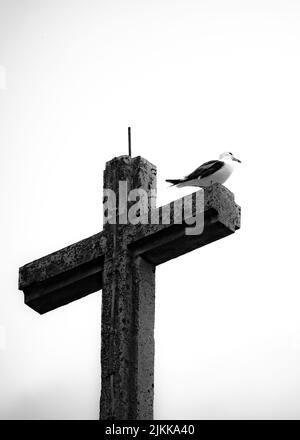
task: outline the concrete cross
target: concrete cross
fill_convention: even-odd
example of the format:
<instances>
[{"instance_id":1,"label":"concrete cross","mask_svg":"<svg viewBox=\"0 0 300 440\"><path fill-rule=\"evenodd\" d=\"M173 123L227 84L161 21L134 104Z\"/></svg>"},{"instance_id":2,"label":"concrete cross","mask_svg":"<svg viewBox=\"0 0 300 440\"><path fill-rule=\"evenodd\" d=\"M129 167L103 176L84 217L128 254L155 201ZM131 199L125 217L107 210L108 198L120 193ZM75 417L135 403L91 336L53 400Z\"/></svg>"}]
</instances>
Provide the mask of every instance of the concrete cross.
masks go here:
<instances>
[{"instance_id":1,"label":"concrete cross","mask_svg":"<svg viewBox=\"0 0 300 440\"><path fill-rule=\"evenodd\" d=\"M204 203L201 209L204 216L204 230L200 235L186 235L186 223L178 223L178 200L159 208L155 208L156 167L141 157L120 156L107 163L104 173L104 189L115 190L117 205L123 195L119 193L119 181L126 182L128 193L131 189L142 188L150 196L151 204L148 214L156 214L161 219L169 209L170 215L170 224L131 224L118 220L118 224L111 224L108 220L110 213L104 210L105 221L103 231L90 237L23 266L19 270L19 289L24 292L25 304L42 314L92 293L102 289L102 327L101 368L102 383L100 405L100 418L107 420L151 420L153 416L154 374L154 320L155 298L155 267L160 264L235 232L240 227L240 207L235 204L233 194L222 185L216 184L204 189ZM200 215L194 196L191 215ZM117 207L116 214L120 214L124 221L124 215Z\"/></svg>"}]
</instances>

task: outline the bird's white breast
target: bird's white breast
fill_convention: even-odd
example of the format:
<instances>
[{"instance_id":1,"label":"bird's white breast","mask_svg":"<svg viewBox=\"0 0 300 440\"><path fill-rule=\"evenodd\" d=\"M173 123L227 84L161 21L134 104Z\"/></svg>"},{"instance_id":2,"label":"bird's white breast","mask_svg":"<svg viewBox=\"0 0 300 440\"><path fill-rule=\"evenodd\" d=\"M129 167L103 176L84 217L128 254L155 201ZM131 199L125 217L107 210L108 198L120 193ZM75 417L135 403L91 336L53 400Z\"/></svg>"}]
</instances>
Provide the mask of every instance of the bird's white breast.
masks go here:
<instances>
[{"instance_id":1,"label":"bird's white breast","mask_svg":"<svg viewBox=\"0 0 300 440\"><path fill-rule=\"evenodd\" d=\"M229 177L232 173L234 168L232 161L225 162L223 167L211 176L213 179L213 183L218 183L223 184Z\"/></svg>"}]
</instances>

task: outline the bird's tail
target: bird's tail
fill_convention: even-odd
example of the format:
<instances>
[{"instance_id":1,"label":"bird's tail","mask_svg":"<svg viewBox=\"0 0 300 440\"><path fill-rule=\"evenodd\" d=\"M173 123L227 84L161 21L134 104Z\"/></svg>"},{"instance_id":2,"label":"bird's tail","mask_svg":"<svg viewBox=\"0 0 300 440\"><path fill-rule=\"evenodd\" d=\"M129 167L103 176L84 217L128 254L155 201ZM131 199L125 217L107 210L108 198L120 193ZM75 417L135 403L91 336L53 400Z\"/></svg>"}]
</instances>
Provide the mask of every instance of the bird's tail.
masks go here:
<instances>
[{"instance_id":1,"label":"bird's tail","mask_svg":"<svg viewBox=\"0 0 300 440\"><path fill-rule=\"evenodd\" d=\"M167 179L166 182L173 184L171 185L176 185L180 183L181 182L183 181L180 179Z\"/></svg>"}]
</instances>

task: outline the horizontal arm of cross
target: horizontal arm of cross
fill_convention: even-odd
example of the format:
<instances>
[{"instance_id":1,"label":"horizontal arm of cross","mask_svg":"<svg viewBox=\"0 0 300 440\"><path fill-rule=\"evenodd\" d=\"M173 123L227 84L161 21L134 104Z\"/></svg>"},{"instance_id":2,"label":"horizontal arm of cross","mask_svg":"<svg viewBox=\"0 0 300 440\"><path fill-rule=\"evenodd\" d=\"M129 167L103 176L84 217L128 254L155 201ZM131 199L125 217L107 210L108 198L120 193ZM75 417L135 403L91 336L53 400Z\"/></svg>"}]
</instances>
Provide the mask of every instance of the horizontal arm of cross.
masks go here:
<instances>
[{"instance_id":1,"label":"horizontal arm of cross","mask_svg":"<svg viewBox=\"0 0 300 440\"><path fill-rule=\"evenodd\" d=\"M40 313L44 313L73 301L96 291L102 289L102 274L104 259L103 233L101 232L57 251L23 266L19 270L19 290L24 291L24 300L27 305Z\"/></svg>"},{"instance_id":2,"label":"horizontal arm of cross","mask_svg":"<svg viewBox=\"0 0 300 440\"><path fill-rule=\"evenodd\" d=\"M24 292L25 303L39 313L44 313L92 293L102 288L102 276L106 251L106 239L102 231L90 237L23 266L19 270L19 289ZM157 265L231 234L240 227L240 207L235 204L233 194L221 184L216 184L204 190L204 229L201 235L185 235L186 224L177 224L173 201L169 206L157 208L159 218L161 219L164 208L168 208L170 212L170 224L139 224L135 226L129 226L134 231L129 236L128 248L133 256L141 256L152 264ZM195 202L193 202L191 215L194 216L198 214Z\"/></svg>"}]
</instances>

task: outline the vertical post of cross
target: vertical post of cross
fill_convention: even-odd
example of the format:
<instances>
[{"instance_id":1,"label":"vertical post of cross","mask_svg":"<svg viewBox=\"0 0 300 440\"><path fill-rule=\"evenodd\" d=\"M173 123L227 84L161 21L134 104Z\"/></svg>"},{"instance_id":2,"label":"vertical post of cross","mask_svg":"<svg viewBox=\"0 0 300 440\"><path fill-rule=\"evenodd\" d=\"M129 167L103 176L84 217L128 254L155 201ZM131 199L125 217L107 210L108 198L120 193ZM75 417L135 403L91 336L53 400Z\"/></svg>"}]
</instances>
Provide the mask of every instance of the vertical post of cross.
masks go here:
<instances>
[{"instance_id":1,"label":"vertical post of cross","mask_svg":"<svg viewBox=\"0 0 300 440\"><path fill-rule=\"evenodd\" d=\"M102 321L101 372L102 380L100 406L100 418L106 420L142 420L151 420L153 416L154 374L154 319L155 297L155 266L140 257L133 257L127 247L130 235L134 233L134 226L124 222L124 213L120 209L121 198L125 196L119 192L120 182L126 183L126 196L131 189L141 188L147 192L150 197L151 190L156 192L156 167L141 157L120 156L107 163L104 173L104 189L113 190L116 196L116 209L115 213L116 225L104 220L104 231L106 242L106 250L103 279L102 304Z\"/></svg>"}]
</instances>

